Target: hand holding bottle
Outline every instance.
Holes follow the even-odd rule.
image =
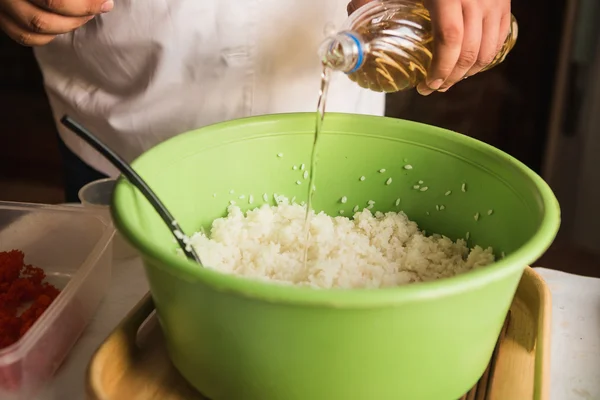
[[[510,0],[422,0],[431,15],[434,37],[433,59],[427,74],[427,80],[419,84],[417,88],[420,94],[427,95],[435,91],[445,92],[456,83],[465,78],[475,74],[491,63],[504,44],[511,27],[511,5]],[[348,6],[349,14],[372,0],[352,0]]]
[[[87,22],[98,14],[110,11],[114,4],[112,0],[0,0],[0,29],[17,42],[26,46],[38,46],[47,44],[54,39],[57,35],[73,31]]]

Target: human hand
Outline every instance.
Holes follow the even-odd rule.
[[[445,92],[456,83],[467,77],[472,76],[491,63],[500,50],[505,41],[510,30],[511,18],[511,0],[423,0],[425,6],[430,13],[434,32],[434,43],[433,60],[428,72],[427,81],[419,84],[417,88],[418,92],[423,95],[428,95],[435,91]],[[348,14],[352,12],[372,0],[352,0],[348,5]]]
[[[75,30],[89,21],[96,15],[110,11],[114,5],[113,0],[0,0],[0,29],[17,42],[26,46],[39,46],[47,44],[58,35]]]
[[[502,47],[510,30],[511,18],[511,0],[424,0],[424,4],[430,13],[434,32],[434,47],[432,63],[428,73],[427,80],[418,85],[417,90],[421,95],[429,95],[434,91],[445,92],[456,83],[475,74],[491,63]]]

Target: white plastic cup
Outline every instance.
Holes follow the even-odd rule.
[[[107,217],[111,219],[110,207],[112,196],[117,180],[112,178],[106,178],[91,182],[81,188],[77,194],[83,206],[87,208],[94,208],[101,212],[106,213]],[[129,259],[137,256],[138,252],[123,237],[117,230],[113,239],[113,259]]]

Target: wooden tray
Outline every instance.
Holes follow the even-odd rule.
[[[87,399],[95,400],[208,400],[190,386],[179,374],[169,361],[161,330],[154,315],[154,306],[149,293],[130,313],[100,347],[91,360],[87,374]],[[549,400],[550,333],[551,301],[549,291],[541,277],[528,267],[524,273],[493,357],[487,370],[474,390],[462,398],[468,400]]]

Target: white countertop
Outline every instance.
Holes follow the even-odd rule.
[[[600,279],[583,277],[562,272],[540,268],[535,269],[545,280],[552,294],[551,375],[551,400],[600,400]]]
[[[553,309],[551,392],[551,400],[600,400],[600,279],[582,277],[537,267],[536,271],[542,275],[548,284],[552,293]],[[84,384],[87,365],[94,352],[114,328],[148,291],[148,287],[140,260],[135,259],[116,263],[113,266],[112,286],[92,321],[53,380],[39,396],[38,400],[76,400],[85,398]]]
[[[140,259],[136,258],[121,262],[114,262],[113,266],[111,287],[104,300],[101,304],[90,324],[80,338],[50,384],[40,393],[39,400],[85,400],[85,376],[88,363],[96,350],[117,325],[126,315],[142,298],[148,292],[148,286]]]

